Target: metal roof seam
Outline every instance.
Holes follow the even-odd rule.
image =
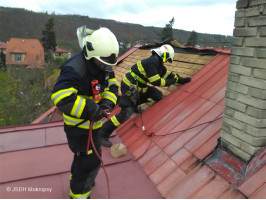
[[[153,140],[154,137],[159,136],[166,136],[181,132],[184,132],[192,129],[206,124],[210,124],[217,121],[218,120],[219,120],[223,117],[219,116],[212,120],[198,124],[189,128],[182,130],[177,131],[170,133],[162,135],[155,135],[153,132],[149,135],[147,135],[140,127],[139,129],[143,132],[146,137],[150,138],[150,142],[149,144],[144,151],[140,156],[134,159],[134,160],[138,160],[145,156],[145,155],[149,150],[152,144],[153,143],[158,146],[161,151],[161,152],[165,152],[167,156],[168,156],[170,160],[171,158],[171,157],[168,153],[164,151],[164,149],[157,145],[157,142]]]
[[[218,120],[222,118],[223,117],[218,117],[220,118],[214,118],[216,119],[205,122],[202,123],[188,128],[186,129],[176,131],[160,135],[154,135],[157,136],[165,136],[181,132],[186,132],[184,131],[190,130],[197,127],[205,124],[209,124]]]
[[[50,122],[38,124],[30,124],[14,126],[4,127],[0,127],[0,135],[6,133],[8,133],[18,131],[33,130],[46,128],[53,127],[63,126],[63,121],[59,121],[55,122]]]
[[[35,176],[31,177],[23,178],[14,180],[4,181],[2,182],[1,180],[0,184],[6,184],[11,183],[16,181],[17,183],[17,181],[28,180],[38,178],[46,177],[60,174],[69,173],[69,170],[65,171],[61,171],[60,173],[56,172],[48,174]]]

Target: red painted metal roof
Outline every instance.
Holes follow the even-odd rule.
[[[224,178],[232,174],[226,171],[231,167],[224,164],[219,156],[212,156],[220,134],[225,96],[225,90],[230,54],[220,53],[204,67],[192,77],[192,82],[179,87],[159,102],[153,105],[143,113],[143,121],[146,131],[142,132],[142,124],[141,117],[137,115],[126,122],[114,132],[111,139],[114,143],[123,142],[127,147],[129,151],[127,155],[117,159],[111,158],[109,149],[103,147],[103,158],[110,182],[111,198],[123,199],[134,198],[148,198],[152,199],[159,198],[213,198],[237,198],[266,198],[266,179],[265,150],[261,152],[257,158],[246,167],[247,178],[236,184],[231,183],[236,179]],[[49,123],[35,124],[44,120],[46,116],[42,116],[31,125],[0,128],[0,135],[0,191],[0,198],[68,198],[69,183],[68,179],[72,156],[67,144],[62,121]],[[96,184],[92,193],[92,198],[108,198],[107,193],[106,179],[102,169],[101,169],[96,179]],[[30,188],[52,188],[52,192],[32,192]],[[50,116],[55,111],[53,107],[45,114]],[[231,156],[222,151],[228,160],[232,160]],[[120,108],[116,108],[113,113],[118,112]],[[243,163],[236,161],[239,165],[243,167]],[[133,48],[132,53],[137,50]],[[10,193],[9,189],[14,189]]]
[[[0,198],[8,199],[9,198],[16,199],[27,198],[50,198],[54,199],[59,198],[68,198],[69,182],[70,169],[73,155],[69,149],[64,131],[62,122],[52,122],[54,123],[34,124],[23,126],[8,127],[0,129],[0,162]],[[157,199],[162,197],[142,170],[138,162],[134,161],[130,152],[125,156],[118,158],[111,157],[109,148],[102,148],[103,158],[109,181],[110,192],[111,198],[120,199],[133,198],[131,199],[146,198]],[[96,184],[91,195],[94,198],[100,198],[104,199],[108,198],[108,193],[105,173],[101,169],[96,179]],[[43,192],[32,192],[33,188],[51,188],[51,192],[47,191]],[[111,139],[115,144],[121,142],[118,136]]]
[[[211,166],[218,163],[212,162],[206,163],[205,159],[213,152],[220,136],[220,132],[222,123],[222,117],[224,109],[225,91],[230,54],[225,54],[222,52],[197,73],[192,78],[191,82],[178,88],[159,102],[154,105],[143,113],[142,118],[138,116],[133,119],[128,121],[116,131],[124,143],[129,149],[140,164],[145,172],[153,182],[164,198],[238,198],[251,198],[255,197],[266,198],[266,192],[261,190],[265,187],[266,177],[261,178],[260,173],[266,173],[265,158],[265,153],[260,154],[264,157],[260,160],[259,170],[239,182],[234,182],[240,177],[234,177],[237,174],[231,172],[231,167],[240,166],[239,170],[247,166],[239,160],[232,162],[233,157],[224,152],[224,157],[217,157],[221,167]],[[248,194],[245,187],[249,182],[255,181],[257,176],[257,182],[252,190]],[[220,160],[227,156],[228,164]],[[142,132],[142,123],[146,130]],[[229,179],[225,176],[234,176]]]

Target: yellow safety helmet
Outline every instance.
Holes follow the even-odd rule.
[[[107,28],[101,28],[99,29],[94,31],[89,35],[86,36],[83,41],[84,46],[85,50],[85,58],[88,60],[92,58],[95,58],[105,64],[111,66],[113,66],[117,64],[117,59],[119,52],[119,47],[118,42],[114,34]]]
[[[162,59],[163,62],[170,61],[168,62],[172,63],[174,59],[174,55],[175,55],[173,47],[170,45],[162,45],[162,46],[156,49],[152,49],[151,51],[153,51],[159,55]]]

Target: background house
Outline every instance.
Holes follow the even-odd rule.
[[[5,63],[6,48],[6,43],[0,41],[0,66],[4,65]]]
[[[6,61],[7,69],[9,69],[15,67],[37,68],[42,68],[44,64],[44,50],[39,40],[35,39],[34,39],[33,39],[11,38],[8,43],[6,47]]]
[[[0,41],[0,53],[2,53],[6,54],[6,46],[7,44],[3,42]]]
[[[60,48],[57,47],[55,52],[53,52],[53,56],[54,58],[58,58],[67,59],[71,57],[71,51],[66,49]]]

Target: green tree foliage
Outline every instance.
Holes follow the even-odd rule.
[[[169,22],[169,24],[166,24],[162,31],[162,33],[161,37],[162,41],[169,40],[169,41],[173,40],[173,28],[172,28],[174,24],[174,16]]]
[[[0,69],[3,68],[5,69],[6,67],[6,63],[5,65],[6,60],[6,56],[1,50],[0,57]]]
[[[186,46],[193,46],[197,45],[198,41],[198,33],[197,32],[193,30],[190,35],[186,44]]]
[[[18,124],[19,118],[18,116],[14,114],[14,113],[16,109],[16,106],[20,100],[16,97],[20,94],[19,93],[21,86],[21,80],[19,79],[13,79],[10,74],[1,68],[0,73],[0,126],[3,126],[14,125]],[[13,121],[14,123],[11,122]]]
[[[0,68],[0,127],[7,126],[17,125],[28,124],[40,116],[46,111],[53,106],[51,101],[50,96],[52,92],[52,85],[49,86],[45,85],[45,81],[54,73],[59,70],[57,65],[50,64],[42,69],[33,69],[19,68],[7,70],[7,71]]]
[[[42,36],[43,36],[41,40],[43,47],[45,52],[49,52],[57,50],[56,49],[57,44],[56,43],[56,36],[54,26],[54,18],[52,17],[50,18],[49,18],[47,23],[45,25],[45,30],[42,31]]]

